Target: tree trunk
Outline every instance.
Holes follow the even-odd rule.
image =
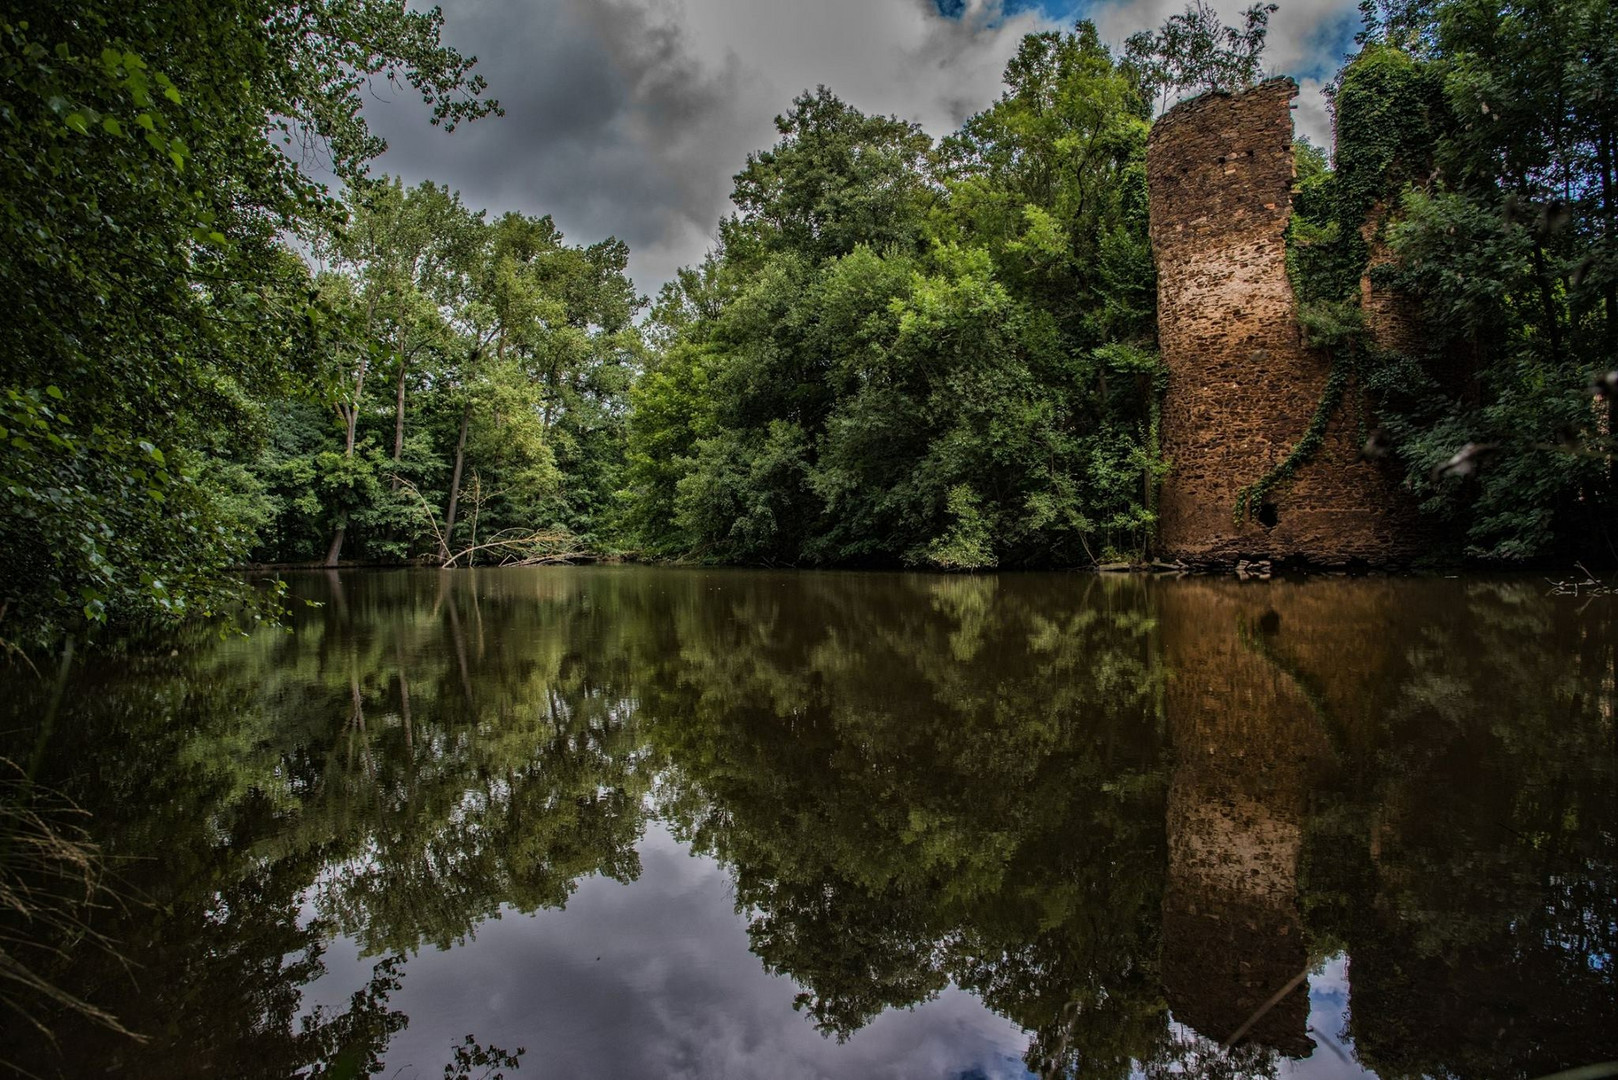
[[[358,412],[368,367],[369,353],[367,343],[367,351],[361,355],[357,373],[353,398],[347,409],[347,415],[345,456],[352,456],[355,444]],[[371,321],[371,313],[368,306],[366,322],[366,338],[369,343],[369,329]]]
[[[407,751],[413,751],[413,737],[411,704],[407,673],[403,665],[402,654],[400,660],[399,676],[402,724]],[[414,766],[413,754],[411,754],[410,767]]]
[[[363,388],[366,372],[367,361],[362,359],[356,381],[353,401],[346,407],[346,433],[345,456],[352,456],[355,447],[358,408]]]
[[[404,429],[407,360],[404,348],[405,342],[403,329],[399,334],[398,347],[399,371],[396,395],[396,418],[393,460],[396,465],[401,460]],[[394,486],[398,486],[396,477]]]
[[[444,532],[442,556],[447,560],[450,554],[449,547],[455,521],[464,461],[464,449],[471,410],[471,406],[468,402],[463,411],[456,450]]]
[[[324,563],[325,567],[335,567],[338,563],[344,541],[346,530],[346,514],[336,526]]]
[[[1553,353],[1560,353],[1562,345],[1562,335],[1558,310],[1542,244],[1536,241],[1533,250],[1533,262],[1540,295],[1542,315]]]
[[[352,458],[355,446],[358,411],[368,367],[369,352],[367,343],[367,351],[361,355],[352,400],[345,411],[346,429],[345,457]],[[340,555],[346,530],[346,513],[339,518],[325,561],[327,567],[335,566]],[[375,304],[368,301],[365,325],[365,339],[369,344],[369,335]]]

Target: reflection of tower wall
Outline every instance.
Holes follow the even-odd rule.
[[[1165,707],[1176,758],[1167,809],[1169,864],[1164,905],[1162,971],[1167,1000],[1176,1017],[1211,1039],[1226,1040],[1307,966],[1307,950],[1297,903],[1297,876],[1311,778],[1331,750],[1314,701],[1275,649],[1304,628],[1271,606],[1287,609],[1286,596],[1307,591],[1282,584],[1257,588],[1212,582],[1185,582],[1162,590],[1159,609],[1165,658],[1171,674]],[[1305,1033],[1309,1006],[1306,985],[1300,983],[1254,1025],[1245,1037],[1298,1057],[1314,1046]]]
[[[1298,90],[1290,79],[1276,79],[1238,95],[1210,93],[1174,107],[1153,126],[1147,154],[1151,242],[1159,273],[1159,341],[1170,378],[1163,408],[1163,448],[1173,467],[1161,491],[1159,540],[1165,553],[1194,562],[1227,562],[1243,556],[1300,557],[1319,562],[1394,560],[1414,553],[1418,539],[1408,530],[1414,516],[1412,503],[1382,469],[1359,460],[1360,441],[1353,408],[1340,408],[1318,453],[1275,496],[1271,524],[1233,519],[1238,493],[1284,459],[1307,429],[1327,382],[1329,358],[1303,346],[1286,265],[1286,240],[1294,175],[1290,102]]]

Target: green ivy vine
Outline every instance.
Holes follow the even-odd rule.
[[[1298,469],[1312,458],[1323,445],[1328,424],[1341,404],[1351,377],[1347,364],[1334,362],[1316,409],[1305,432],[1286,457],[1258,480],[1239,491],[1235,511],[1235,519],[1238,524],[1250,517],[1265,501],[1271,491],[1294,476]]]
[[[1441,92],[1433,77],[1407,53],[1387,45],[1368,45],[1343,72],[1334,94],[1337,135],[1335,168],[1327,168],[1323,153],[1302,141],[1297,147],[1298,179],[1293,195],[1293,210],[1286,233],[1286,266],[1306,346],[1326,352],[1332,362],[1316,408],[1302,436],[1283,460],[1239,492],[1232,515],[1238,525],[1250,518],[1276,488],[1288,481],[1323,447],[1328,426],[1348,396],[1349,386],[1361,387],[1386,355],[1367,339],[1360,306],[1360,282],[1371,255],[1363,227],[1409,183],[1424,180],[1432,148],[1431,110],[1441,107]]]

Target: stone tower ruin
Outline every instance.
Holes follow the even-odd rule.
[[[1282,77],[1237,94],[1210,93],[1175,106],[1154,125],[1147,151],[1151,243],[1158,269],[1159,340],[1169,377],[1162,422],[1163,449],[1172,466],[1159,499],[1159,546],[1165,555],[1195,564],[1226,563],[1245,558],[1288,558],[1322,564],[1394,562],[1412,556],[1420,546],[1413,503],[1386,468],[1360,459],[1360,424],[1351,389],[1326,432],[1325,446],[1240,523],[1234,513],[1240,492],[1285,459],[1307,429],[1326,384],[1331,360],[1304,346],[1286,268],[1286,241],[1294,177],[1291,101],[1299,92],[1293,80]],[[1367,311],[1386,321],[1389,309],[1374,300]]]

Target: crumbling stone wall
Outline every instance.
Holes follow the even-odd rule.
[[[1373,209],[1361,231],[1370,254],[1360,284],[1360,305],[1365,325],[1373,340],[1382,347],[1407,354],[1418,354],[1421,349],[1419,316],[1413,300],[1379,282],[1373,274],[1378,268],[1394,263],[1395,259],[1384,234],[1390,219],[1388,209],[1380,204]]]
[[[1151,240],[1159,275],[1159,340],[1169,376],[1161,434],[1171,469],[1159,497],[1159,545],[1165,555],[1196,563],[1224,563],[1247,557],[1292,558],[1327,564],[1400,561],[1420,547],[1413,508],[1384,464],[1360,461],[1359,414],[1349,399],[1328,428],[1324,447],[1247,520],[1237,524],[1233,515],[1239,492],[1286,458],[1309,425],[1327,380],[1330,359],[1303,346],[1286,265],[1285,239],[1294,173],[1290,103],[1297,84],[1283,77],[1236,95],[1210,93],[1172,108],[1153,128],[1147,155]]]

